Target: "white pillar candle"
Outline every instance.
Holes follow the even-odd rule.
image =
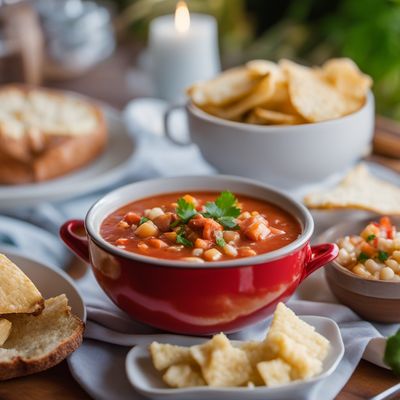
[[[150,23],[149,40],[149,52],[153,79],[158,96],[169,101],[179,101],[185,97],[185,89],[194,82],[213,78],[220,70],[220,65],[218,47],[217,23],[214,17],[201,14],[189,14],[185,2],[178,2],[175,16],[167,15],[156,18]]]

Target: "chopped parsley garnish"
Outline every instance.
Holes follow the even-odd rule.
[[[195,216],[197,213],[193,204],[188,202],[184,199],[180,197],[177,201],[177,205],[176,212],[179,218],[178,220],[171,224],[171,227],[175,227],[182,224],[187,224],[191,218]]]
[[[376,237],[376,235],[372,234],[367,237],[367,242],[374,240]]]
[[[360,262],[364,262],[370,258],[366,253],[362,252],[361,252],[358,257],[358,261]]]
[[[139,226],[148,221],[149,221],[149,218],[143,216],[143,218],[142,216],[139,222]]]
[[[392,336],[387,339],[385,351],[384,356],[384,361],[393,371],[396,375],[400,375],[400,330],[398,330],[396,334]]]
[[[389,254],[387,252],[380,250],[378,252],[378,259],[383,262],[387,260],[389,256]]]
[[[185,237],[185,232],[183,226],[177,233],[176,239],[176,243],[178,243],[183,245],[186,247],[193,247],[193,243]]]
[[[204,217],[213,219],[221,224],[225,228],[232,229],[236,229],[237,225],[235,219],[235,218],[239,216],[241,211],[238,207],[236,207],[237,200],[233,193],[227,191],[223,191],[220,195],[214,202],[207,202],[205,205],[205,212],[202,213]]]
[[[217,245],[221,247],[224,247],[226,244],[225,240],[224,240],[222,231],[216,231],[215,234],[215,240]]]
[[[221,247],[224,247],[226,244],[225,240],[222,238],[217,238],[216,240],[216,244]]]

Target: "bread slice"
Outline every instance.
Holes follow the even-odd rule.
[[[10,260],[4,255],[0,253],[0,314],[21,313],[33,313],[37,314],[42,311],[44,304],[44,299],[38,290],[29,278]]]
[[[9,337],[0,349],[0,380],[4,380],[34,373],[50,368],[60,362],[80,346],[83,337],[84,325],[80,319],[72,314],[66,296],[64,294],[46,300],[43,312],[38,316],[15,314],[6,317],[12,324],[12,329]]]
[[[64,92],[21,85],[9,85],[0,89],[0,183],[7,184],[17,184],[44,181],[63,175],[87,164],[96,158],[104,148],[107,140],[107,130],[103,115],[99,107],[83,97],[65,94]]]

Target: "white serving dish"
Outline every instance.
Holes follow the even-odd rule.
[[[328,356],[324,361],[322,373],[314,378],[272,388],[264,387],[246,388],[248,387],[222,388],[198,387],[176,389],[167,387],[162,380],[162,374],[153,367],[147,347],[143,345],[135,346],[128,354],[126,360],[126,371],[128,379],[136,391],[148,398],[164,400],[202,400],[206,399],[213,400],[275,400],[300,398],[310,391],[314,385],[330,376],[335,370],[344,354],[344,347],[339,328],[335,322],[329,318],[314,316],[304,316],[300,318],[315,327],[318,332],[326,337],[332,343]],[[174,335],[164,335],[161,342],[188,346],[201,343],[208,339],[189,337],[181,337]]]
[[[98,103],[104,114],[108,130],[108,143],[103,153],[95,160],[86,166],[63,176],[47,181],[38,183],[17,185],[0,185],[0,210],[14,210],[18,207],[24,207],[33,206],[43,202],[49,202],[62,201],[98,190],[110,185],[114,184],[127,175],[131,161],[133,159],[136,148],[135,140],[130,136],[119,112],[115,109],[103,103]],[[77,96],[73,92],[68,95]]]
[[[221,173],[248,177],[286,189],[290,189],[323,181],[339,172],[344,172],[366,154],[370,146],[374,129],[374,116],[375,112],[373,95],[370,91],[362,108],[353,113],[343,117],[321,122],[296,125],[277,125],[263,126],[225,120],[209,114],[189,102],[186,106],[186,111],[191,141],[198,145],[205,159]],[[176,107],[167,111],[165,119],[166,134],[173,142],[179,142],[175,137],[175,131],[169,128],[169,116]]]

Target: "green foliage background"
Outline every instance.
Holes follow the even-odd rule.
[[[343,56],[352,58],[363,71],[371,75],[374,80],[374,91],[377,101],[378,112],[393,118],[400,120],[400,0],[282,0],[278,2],[270,0],[186,0],[192,12],[203,12],[215,15],[219,22],[221,52],[226,66],[237,64],[252,58],[265,58],[275,60],[285,57],[311,64],[318,64],[330,57]],[[118,0],[122,11],[120,22],[127,32],[132,32],[137,36],[145,38],[149,21],[157,15],[173,12],[177,0]]]

